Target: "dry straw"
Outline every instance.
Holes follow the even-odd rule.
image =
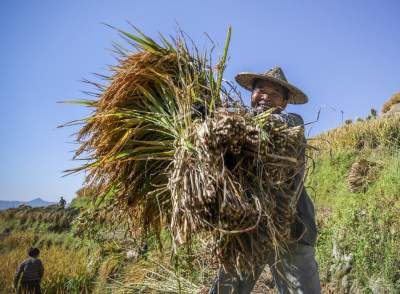
[[[310,140],[313,146],[317,147],[319,150],[314,152],[314,156],[320,155],[331,154],[336,152],[356,149],[361,150],[365,148],[376,148],[380,146],[384,147],[388,147],[392,150],[396,150],[400,145],[399,137],[400,135],[400,116],[388,116],[380,117],[368,121],[364,121],[354,124],[344,125],[316,136]]]
[[[382,109],[382,113],[387,113],[391,110],[392,106],[400,104],[400,92],[396,92],[390,99],[383,104]]]
[[[99,190],[94,199],[97,204],[110,197],[114,204],[114,209],[131,220],[132,231],[137,234],[151,230],[158,235],[161,229],[166,228],[170,231],[174,245],[191,242],[194,234],[205,231],[215,239],[214,255],[224,267],[251,270],[260,263],[264,263],[268,255],[273,249],[284,250],[290,235],[290,225],[294,220],[298,190],[294,190],[294,177],[301,172],[305,164],[304,159],[303,130],[302,126],[290,128],[279,120],[272,119],[271,111],[255,117],[243,106],[240,97],[228,83],[223,83],[222,77],[225,67],[230,34],[230,28],[225,50],[212,71],[211,56],[205,49],[201,53],[192,43],[190,50],[182,31],[170,43],[161,35],[161,45],[137,30],[138,37],[119,31],[135,49],[134,53],[116,44],[116,48],[120,56],[118,65],[110,69],[115,73],[107,78],[109,86],[96,84],[101,90],[96,101],[86,102],[94,111],[92,116],[86,119],[77,139],[81,145],[75,157],[87,156],[88,164],[71,171],[88,171],[86,181]],[[220,114],[216,110],[218,106],[235,107],[235,113]],[[204,111],[200,116],[193,112],[193,106],[201,106]]]
[[[374,178],[374,173],[379,167],[376,163],[363,158],[359,158],[352,164],[349,175],[347,177],[347,182],[351,191],[352,192],[361,191],[365,191]]]

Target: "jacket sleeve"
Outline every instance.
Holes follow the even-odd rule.
[[[14,286],[17,287],[18,283],[19,280],[24,268],[25,263],[23,262],[21,262],[17,269],[16,273],[15,271],[14,280]]]

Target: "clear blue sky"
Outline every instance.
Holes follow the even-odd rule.
[[[60,124],[89,115],[88,109],[78,105],[57,104],[58,101],[88,99],[81,91],[93,89],[79,81],[83,79],[93,79],[90,72],[105,73],[106,65],[115,64],[113,54],[108,51],[111,40],[124,43],[115,31],[101,24],[103,22],[124,30],[130,30],[129,21],[150,36],[156,38],[158,33],[175,35],[176,22],[200,47],[206,39],[204,31],[223,46],[229,25],[233,25],[229,55],[230,59],[225,78],[233,80],[235,73],[244,71],[262,72],[276,65],[282,67],[289,81],[304,91],[310,97],[307,105],[289,107],[287,111],[300,113],[306,122],[314,121],[320,107],[324,105],[320,118],[311,131],[312,135],[340,126],[343,112],[345,118],[365,117],[373,106],[380,112],[382,104],[400,89],[400,32],[400,1],[343,1],[298,0],[264,1],[173,1],[83,0],[56,1],[2,0],[0,6],[1,59],[0,72],[1,97],[0,118],[1,149],[0,156],[0,200],[16,200],[27,201],[38,197],[50,201],[56,201],[62,196],[70,202],[83,182],[83,175],[63,177],[62,171],[82,164],[71,160],[76,145],[70,143],[77,128],[56,129]],[[244,89],[242,93],[247,103],[249,95]]]

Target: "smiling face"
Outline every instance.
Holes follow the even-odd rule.
[[[251,106],[257,110],[262,112],[274,107],[281,107],[274,113],[280,113],[286,106],[288,102],[287,95],[287,89],[280,85],[276,83],[270,81],[262,80],[256,80],[251,96]]]

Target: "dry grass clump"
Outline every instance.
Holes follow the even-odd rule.
[[[90,186],[99,188],[93,199],[98,205],[105,199],[112,199],[114,211],[130,219],[133,233],[138,235],[151,229],[158,236],[162,227],[169,228],[175,245],[186,243],[191,244],[192,236],[201,232],[209,232],[216,244],[214,254],[225,267],[251,270],[259,264],[264,262],[271,250],[285,251],[285,243],[290,237],[290,225],[293,221],[299,189],[294,190],[294,177],[300,177],[305,164],[303,139],[304,131],[302,127],[291,127],[274,118],[271,111],[255,117],[244,105],[229,83],[222,85],[222,78],[230,35],[230,30],[224,53],[212,72],[207,51],[200,53],[195,46],[189,49],[182,33],[171,44],[162,36],[162,46],[138,31],[140,38],[121,32],[138,52],[133,53],[125,49],[118,49],[121,56],[112,76],[107,78],[110,84],[102,89],[96,101],[86,103],[95,111],[79,132],[77,140],[81,145],[75,157],[86,155],[89,163],[71,172],[88,171],[87,181]],[[216,110],[218,105],[236,107],[236,114],[219,114]],[[194,105],[205,108],[202,116],[193,115]]]
[[[94,196],[97,192],[97,187],[87,186],[80,188],[77,192],[76,190],[76,194],[78,198],[93,198]]]
[[[124,261],[125,256],[122,254],[118,255],[113,255],[106,258],[101,264],[99,270],[99,274],[102,278],[107,279],[113,279],[117,275],[119,271],[124,265],[123,261]]]
[[[378,167],[377,163],[368,160],[363,158],[359,158],[352,164],[349,175],[348,175],[346,180],[350,188],[351,192],[361,191],[365,191],[374,178],[374,173]]]
[[[382,113],[386,113],[390,110],[393,105],[398,104],[400,103],[400,92],[396,92],[388,101],[383,104],[382,109]]]
[[[392,147],[397,148],[400,144],[400,116],[387,116],[354,124],[341,126],[337,128],[313,137],[310,141],[316,147],[320,150],[314,153],[315,156],[340,151],[344,151],[353,149],[376,148],[379,146]]]
[[[127,267],[127,272],[119,274],[118,283],[114,283],[108,287],[114,293],[200,293],[207,293],[210,286],[214,272],[207,268],[201,267],[202,259],[200,255],[197,263],[194,264],[195,270],[191,272],[196,274],[196,276],[191,275],[190,271],[181,267],[177,268],[169,259],[156,255],[147,260],[139,259]]]

